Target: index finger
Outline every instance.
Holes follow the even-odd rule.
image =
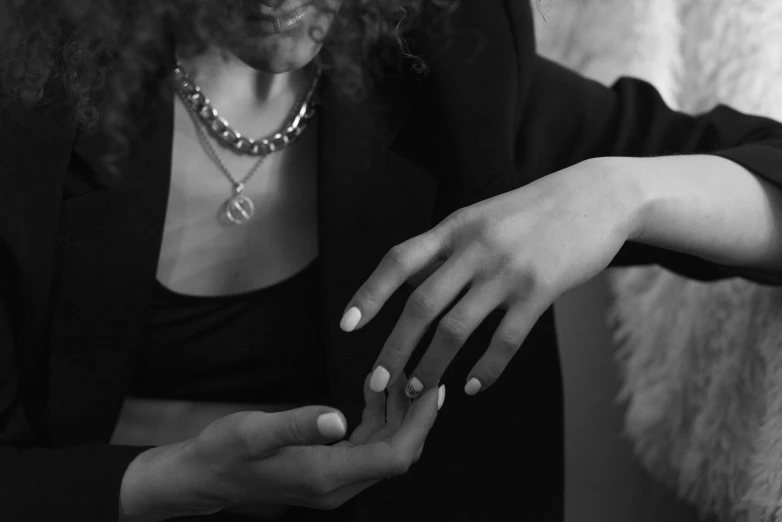
[[[391,248],[370,276],[354,295],[347,305],[340,324],[343,331],[350,332],[365,325],[372,320],[395,291],[409,278],[422,270],[438,258],[448,246],[445,226],[442,224]]]
[[[363,445],[350,447],[340,447],[340,451],[334,453],[331,464],[333,481],[339,486],[398,475],[405,473],[413,463],[416,453],[425,440],[437,417],[439,392],[438,388],[431,388],[412,404],[409,415],[398,431],[385,440]]]

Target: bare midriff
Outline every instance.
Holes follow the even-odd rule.
[[[196,437],[204,428],[217,419],[234,413],[246,411],[260,411],[270,413],[288,410],[301,406],[300,404],[266,404],[178,401],[128,397],[124,403],[110,444],[138,446],[159,446],[178,442]]]

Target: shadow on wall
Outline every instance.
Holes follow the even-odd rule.
[[[555,307],[564,381],[566,445],[566,522],[693,522],[698,520],[694,508],[676,498],[676,494],[649,476],[633,457],[631,443],[622,435],[624,407],[614,403],[620,384],[613,358],[614,352],[605,319],[610,297],[606,276],[602,275],[558,299]]]

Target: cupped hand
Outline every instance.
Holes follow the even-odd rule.
[[[526,186],[454,212],[431,230],[393,247],[347,305],[340,327],[347,332],[362,327],[371,321],[394,292],[406,281],[417,286],[376,360],[371,381],[371,388],[378,391],[397,379],[413,351],[433,321],[449,306],[454,306],[438,323],[433,339],[407,384],[406,391],[411,398],[438,383],[449,364],[471,334],[493,310],[502,309],[506,312],[487,349],[466,377],[465,391],[471,395],[492,385],[502,373],[540,316],[561,294],[590,279],[606,268],[630,234],[630,220],[624,203],[630,196],[607,161],[590,160],[538,180]],[[463,297],[453,304],[465,290]]]
[[[297,506],[321,509],[334,509],[365,489],[385,478],[405,473],[418,458],[442,402],[436,389],[412,403],[404,394],[403,381],[389,388],[388,395],[370,390],[368,375],[364,386],[365,406],[361,423],[353,432],[348,440],[329,445],[345,436],[345,419],[339,411],[323,406],[309,406],[278,413],[242,412],[223,417],[211,424],[187,448],[188,459],[203,475],[195,487],[198,500],[228,511],[247,513],[264,512],[264,507],[279,505]]]

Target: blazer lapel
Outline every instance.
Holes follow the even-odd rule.
[[[109,438],[123,398],[115,392],[130,380],[141,338],[161,244],[169,186],[174,100],[154,98],[145,110],[157,112],[159,119],[153,131],[144,134],[133,144],[133,153],[120,167],[122,178],[118,183],[104,183],[65,202],[61,219],[59,288],[55,291],[50,373],[51,393],[48,404],[49,429],[58,445]],[[437,184],[434,178],[388,150],[411,112],[403,96],[384,96],[384,106],[373,97],[355,105],[340,99],[326,76],[320,88],[322,104],[318,119],[319,145],[318,201],[319,209],[319,241],[322,275],[318,297],[322,302],[322,329],[327,353],[329,380],[334,404],[342,409],[353,427],[358,424],[363,406],[362,384],[411,291],[407,287],[397,292],[373,321],[359,332],[346,335],[338,326],[345,305],[391,247],[430,228]],[[76,146],[76,155],[104,180],[107,174],[98,161],[107,148],[106,136],[98,133],[79,137]],[[103,412],[101,427],[92,422],[97,411]],[[94,317],[87,326],[80,318],[86,315]],[[111,383],[103,376],[113,376]]]
[[[110,435],[123,398],[116,390],[123,389],[135,364],[138,344],[145,324],[147,304],[154,280],[162,237],[169,187],[173,133],[173,98],[150,97],[144,109],[159,117],[152,131],[143,133],[133,144],[129,158],[120,164],[121,179],[117,182],[94,185],[64,200],[60,221],[58,285],[53,296],[53,325],[50,364],[50,396],[48,402],[48,426],[56,444],[106,440]],[[109,148],[106,134],[97,132],[80,136],[76,143],[69,176],[72,180],[85,172],[97,173],[96,179],[106,179],[107,173],[98,160]],[[96,426],[95,418],[100,418],[102,423]]]
[[[437,184],[434,178],[389,151],[391,143],[409,117],[410,108],[401,96],[391,96],[383,107],[370,98],[361,103],[349,104],[340,100],[334,91],[335,87],[326,80],[322,87],[323,104],[320,114],[318,195],[319,213],[319,245],[323,274],[320,293],[323,299],[322,329],[327,339],[329,379],[334,405],[341,408],[352,428],[359,424],[363,405],[363,381],[402,310],[411,288],[404,288],[397,292],[372,322],[359,331],[349,334],[342,332],[338,325],[349,300],[391,247],[430,228]]]

